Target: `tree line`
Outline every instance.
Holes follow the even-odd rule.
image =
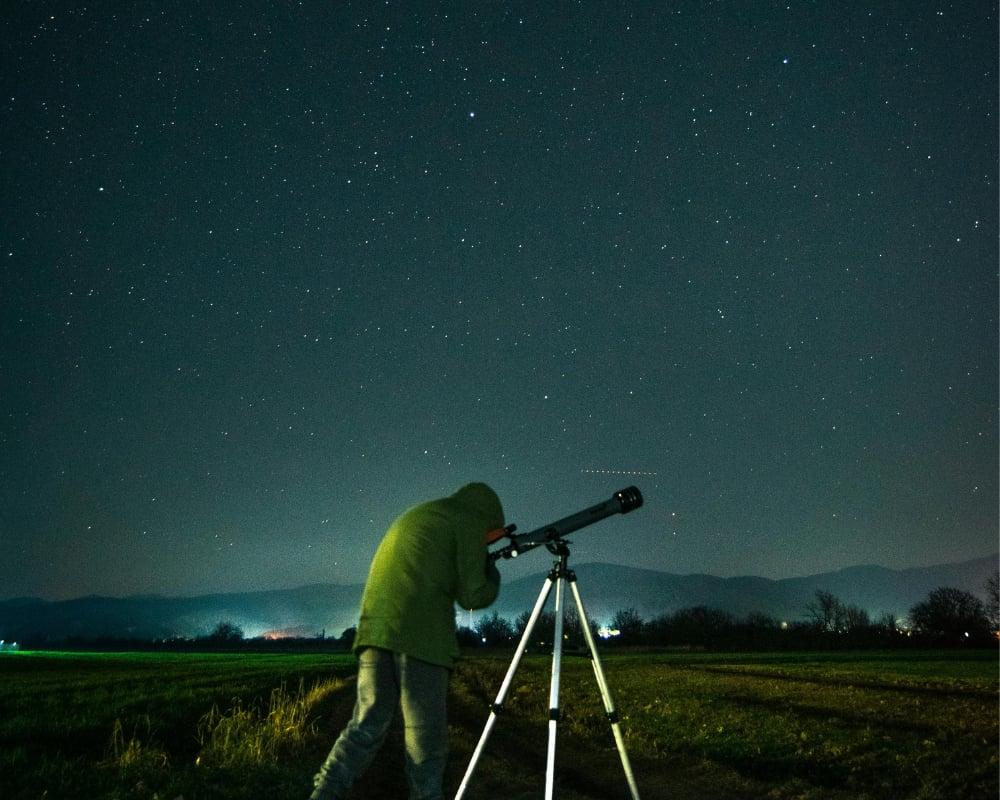
[[[707,606],[685,608],[646,620],[633,607],[617,611],[604,629],[591,620],[592,636],[603,638],[602,646],[651,646],[717,649],[791,649],[917,646],[981,646],[996,642],[1000,627],[996,576],[987,581],[987,603],[968,591],[940,586],[911,608],[905,621],[888,612],[873,619],[865,609],[845,603],[828,591],[818,590],[804,609],[804,619],[788,623],[758,612],[741,617]],[[519,641],[531,615],[526,611],[513,622],[495,612],[482,618],[475,627],[459,629],[460,642],[467,647],[511,646]],[[528,647],[551,647],[556,620],[553,612],[542,612],[537,622]],[[564,617],[564,641],[571,647],[585,647],[581,621],[573,608]]]

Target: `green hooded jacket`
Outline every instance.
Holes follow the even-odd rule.
[[[495,566],[487,560],[486,532],[504,526],[504,518],[500,500],[490,487],[482,483],[470,483],[449,497],[420,504],[406,511],[392,523],[379,546],[372,562],[362,598],[360,618],[353,646],[355,652],[370,646],[387,649],[450,668],[459,654],[456,632],[454,603],[471,610],[486,607],[495,600],[499,592],[500,576]]]

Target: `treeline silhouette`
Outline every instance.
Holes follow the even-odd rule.
[[[987,583],[988,606],[970,592],[942,586],[910,609],[906,619],[898,619],[889,612],[874,619],[862,608],[844,603],[830,592],[819,590],[804,610],[805,619],[788,622],[758,612],[739,617],[707,605],[685,608],[646,620],[633,608],[620,609],[605,628],[591,621],[591,632],[603,647],[654,647],[717,650],[765,650],[975,646],[996,645],[998,633],[996,579]],[[486,616],[473,628],[459,629],[460,641],[467,647],[509,647],[519,642],[531,616],[527,611],[512,622],[496,613]],[[528,648],[551,648],[555,626],[555,613],[543,612],[534,627]],[[586,647],[581,621],[573,608],[564,616],[564,645]]]
[[[591,632],[601,648],[664,648],[718,650],[788,650],[923,647],[996,646],[999,634],[997,577],[986,582],[986,603],[968,591],[943,586],[934,590],[901,619],[888,612],[874,619],[864,609],[845,603],[828,591],[819,590],[805,607],[803,620],[783,621],[759,612],[740,617],[709,606],[693,606],[645,620],[633,607],[619,610],[605,626],[591,620]],[[209,632],[195,637],[174,637],[151,640],[112,637],[35,641],[28,638],[18,648],[121,651],[132,650],[218,652],[334,652],[350,650],[356,628],[350,627],[334,638],[321,634],[312,637],[248,638],[237,624],[222,620]],[[458,627],[459,645],[468,650],[488,648],[512,649],[520,640],[531,615],[526,611],[512,621],[494,612],[481,618],[474,627]],[[530,650],[546,650],[552,647],[555,625],[553,611],[540,614],[528,645]],[[586,649],[581,621],[571,607],[564,618],[564,645],[569,648]]]

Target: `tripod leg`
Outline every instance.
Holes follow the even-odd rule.
[[[618,718],[598,654],[596,646],[579,592],[575,580],[571,579],[570,583],[583,630],[591,655],[594,672],[620,757],[627,781],[633,800],[639,800],[638,790],[626,749]]]
[[[464,777],[455,796],[455,800],[461,800],[467,788],[479,760],[491,733],[498,715],[502,710],[504,701],[522,657],[528,645],[531,635],[550,593],[553,583],[551,576],[545,582],[540,592],[507,672],[492,706],[490,714],[479,741],[474,751]]]
[[[559,718],[559,691],[563,634],[564,610],[564,578],[561,573],[556,582],[555,623],[553,650],[553,658],[550,688],[549,715],[548,729],[549,729],[546,771],[545,800],[552,800],[554,790],[555,756],[557,727]]]

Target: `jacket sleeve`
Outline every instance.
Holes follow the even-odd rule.
[[[461,607],[470,610],[483,608],[493,603],[499,594],[500,575],[495,565],[487,559],[488,550],[481,535],[469,530],[462,530],[457,537],[456,555],[457,579],[456,600]]]

